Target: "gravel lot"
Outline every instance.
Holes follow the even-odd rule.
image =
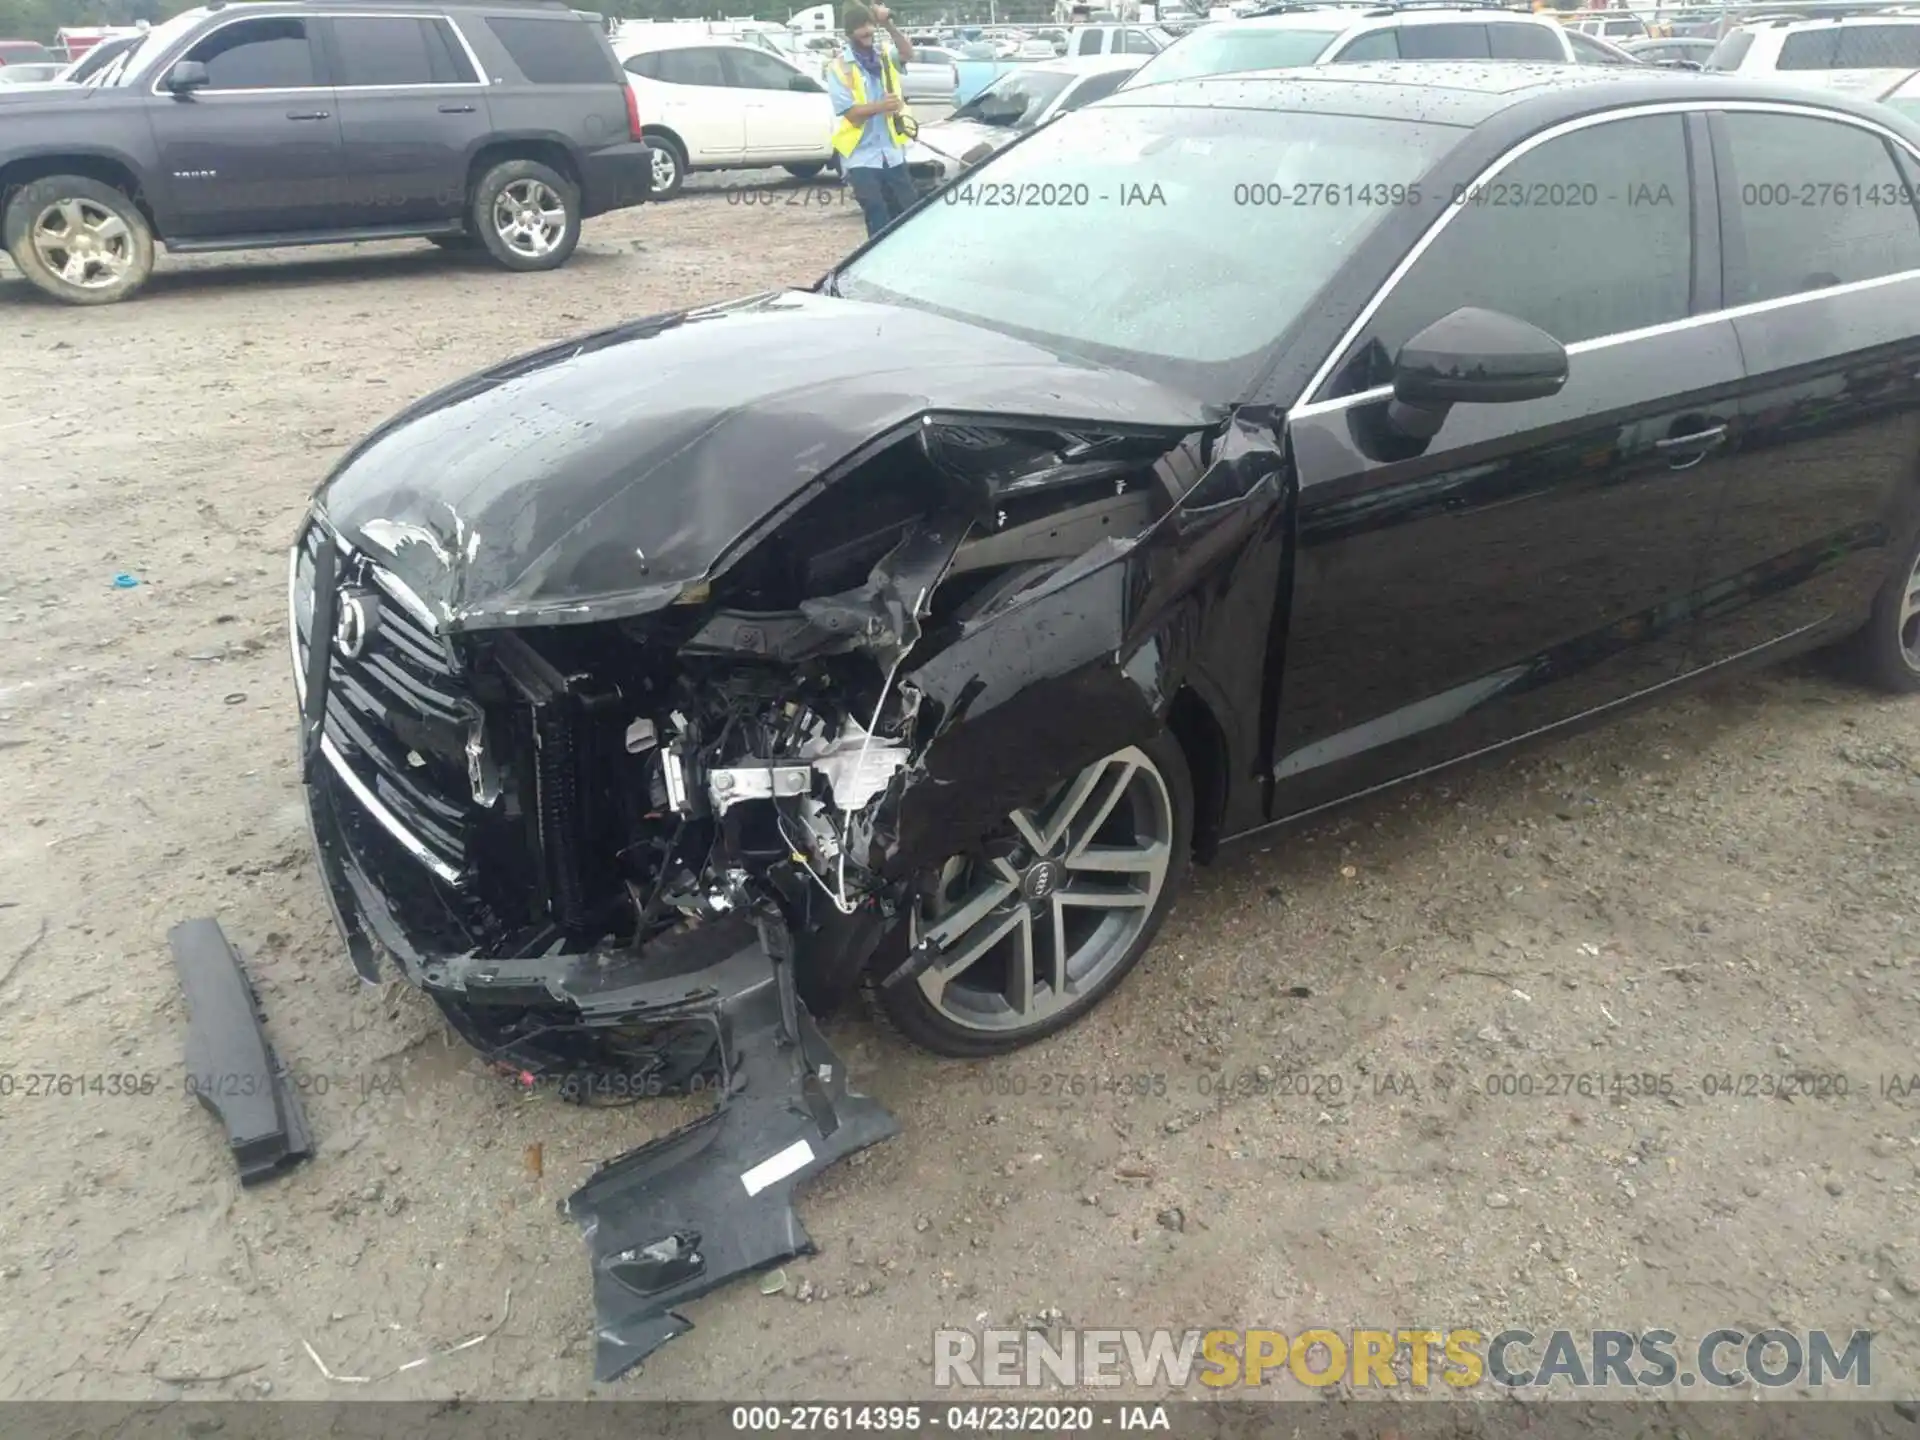
[[[1813,663],[1700,692],[1599,731],[1391,795],[1229,857],[1197,877],[1141,971],[1088,1023],[1034,1051],[984,1066],[933,1061],[851,1015],[829,1027],[862,1084],[900,1115],[902,1136],[822,1178],[801,1205],[822,1254],[788,1267],[781,1296],[745,1282],[692,1308],[697,1329],[609,1391],[630,1396],[891,1397],[929,1393],[932,1328],[1030,1317],[1076,1325],[1666,1326],[1694,1337],[1718,1325],[1875,1328],[1875,1390],[1914,1394],[1920,1321],[1920,1110],[1881,1083],[1913,1072],[1920,989],[1920,708],[1856,691]],[[140,301],[95,312],[56,307],[0,268],[0,1072],[0,1398],[593,1395],[585,1247],[554,1206],[595,1163],[679,1121],[674,1105],[584,1111],[483,1077],[416,994],[359,987],[326,918],[296,798],[282,555],[308,491],[352,440],[402,403],[487,362],[622,317],[816,277],[861,231],[840,191],[793,186],[722,194],[708,181],[678,201],[593,222],[575,262],[553,276],[513,277],[414,244],[168,262]],[[163,937],[173,922],[215,913],[251,956],[278,1046],[305,1079],[321,1155],[283,1180],[242,1193],[216,1123],[181,1092],[182,1007]],[[1705,1079],[1794,1072],[1844,1076],[1845,1096],[1708,1096]],[[1546,1097],[1557,1072],[1669,1074],[1672,1094]],[[158,1077],[148,1095],[26,1093],[28,1075]],[[405,1361],[497,1327],[486,1342],[395,1377]],[[1519,1073],[1542,1077],[1533,1094],[1488,1094]]]

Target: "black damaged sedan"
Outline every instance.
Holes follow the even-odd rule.
[[[864,988],[907,1037],[949,1056],[1001,1053],[1069,1024],[1114,990],[1150,944],[1189,863],[1234,837],[1748,663],[1843,640],[1864,676],[1895,691],[1920,690],[1920,131],[1874,106],[1720,78],[1524,66],[1355,66],[1148,86],[1071,115],[1012,146],[814,286],[625,324],[500,366],[425,399],[368,437],[323,484],[293,555],[291,597],[308,795],[320,860],[354,964],[369,981],[391,969],[429,992],[475,1046],[518,1067],[626,1096],[715,1081],[726,1101],[702,1124],[613,1164],[571,1202],[593,1234],[605,1375],[682,1329],[670,1305],[805,1243],[785,1204],[793,1182],[890,1130],[891,1119],[856,1093],[809,1018]]]

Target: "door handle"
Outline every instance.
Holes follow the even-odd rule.
[[[326,111],[316,112],[287,112],[287,118],[292,121],[299,121],[322,120],[330,118],[330,112]]]
[[[438,107],[439,113],[446,114],[468,114],[475,113],[476,106],[469,104],[443,104]]]
[[[1654,448],[1662,453],[1683,452],[1713,448],[1726,440],[1728,427],[1725,423],[1710,428],[1680,436],[1668,437],[1654,441]]]
[[[1725,443],[1729,426],[1723,423],[1712,427],[1680,436],[1672,436],[1654,441],[1653,449],[1663,454],[1680,456],[1669,468],[1675,470],[1691,469],[1705,459],[1707,452]]]

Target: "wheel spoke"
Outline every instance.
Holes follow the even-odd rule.
[[[1015,810],[1009,817],[1012,825],[1026,845],[1036,854],[1042,854],[1047,850],[1048,846],[1042,830],[1037,823],[1025,810]]]
[[[124,222],[119,216],[108,213],[89,227],[96,238],[101,242],[111,244],[128,238],[129,232]]]
[[[53,207],[53,212],[59,215],[64,235],[73,236],[87,227],[79,202],[71,200],[63,200]]]
[[[1014,935],[1012,962],[1009,967],[1008,1004],[1022,1018],[1030,1017],[1034,1012],[1035,996],[1035,936],[1031,912],[1022,906],[1017,912],[1017,931]]]
[[[1074,818],[1078,815],[1098,786],[1107,768],[1104,764],[1097,764],[1089,767],[1076,777],[1055,801],[1047,822],[1041,833],[1040,851],[1050,851],[1067,832]]]
[[[1057,891],[1048,908],[1046,929],[1049,941],[1050,960],[1048,981],[1055,1004],[1062,1003],[1066,997],[1069,948],[1067,937],[1063,902]]]
[[[1155,892],[1130,890],[1069,889],[1057,893],[1057,903],[1064,906],[1098,909],[1134,909],[1149,906],[1155,897]]]
[[[1073,826],[1070,832],[1073,836],[1067,852],[1069,864],[1075,856],[1086,850],[1132,782],[1139,769],[1137,764],[1129,760],[1117,767],[1117,774],[1099,801],[1086,812],[1088,816]]]
[[[557,229],[564,227],[567,218],[566,211],[562,208],[555,207],[541,210],[541,217],[544,223]]]
[[[920,980],[923,990],[937,1004],[949,983],[977,963],[1014,929],[1025,925],[1028,917],[1024,908],[1016,908],[993,916],[990,921],[976,926],[965,934],[964,941],[947,950],[935,964],[922,973]]]
[[[60,270],[61,278],[71,284],[84,285],[87,279],[88,263],[84,257],[70,253]]]
[[[1070,871],[1113,873],[1155,874],[1165,869],[1169,856],[1169,846],[1163,841],[1154,841],[1141,845],[1086,847],[1063,862]]]

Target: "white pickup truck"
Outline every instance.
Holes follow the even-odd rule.
[[[1089,24],[1074,26],[1068,30],[1066,58],[1128,54],[1148,55],[1156,53],[1172,43],[1174,36],[1155,25],[1139,24]]]

